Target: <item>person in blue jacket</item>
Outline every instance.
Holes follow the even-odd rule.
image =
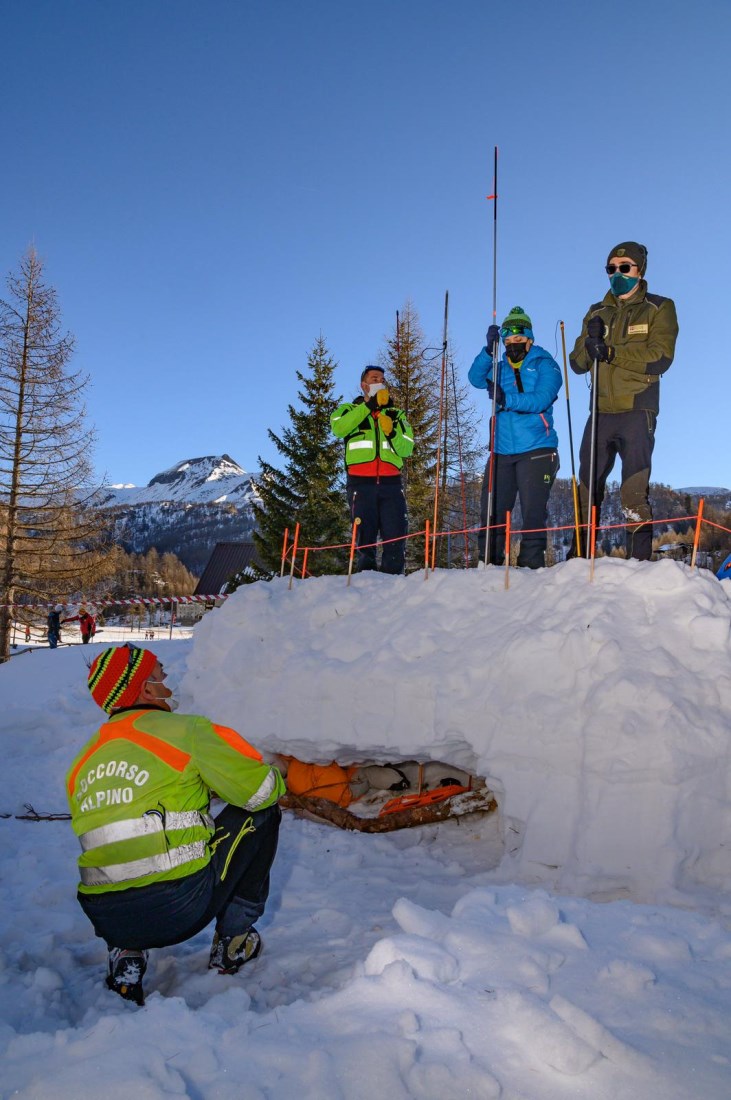
[[[523,531],[517,565],[530,568],[539,568],[545,565],[547,506],[550,491],[559,467],[556,432],[553,423],[552,407],[563,383],[560,368],[549,352],[535,344],[531,319],[520,306],[512,309],[499,328],[494,324],[489,327],[485,346],[474,360],[468,374],[470,383],[477,388],[487,390],[491,401],[496,392],[496,418],[494,436],[492,514],[491,525],[504,524],[506,513],[512,510],[518,496],[520,501]],[[480,561],[485,560],[490,464],[489,458],[482,484],[480,530],[478,541]],[[505,550],[505,526],[490,531],[489,563],[502,564]],[[493,378],[493,356],[502,336],[505,350],[497,365],[497,382]]]

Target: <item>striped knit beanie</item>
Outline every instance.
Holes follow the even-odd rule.
[[[100,653],[90,666],[88,678],[88,686],[94,700],[105,712],[110,713],[113,709],[131,705],[136,701],[144,683],[150,676],[158,659],[152,651],[127,645],[107,649]]]

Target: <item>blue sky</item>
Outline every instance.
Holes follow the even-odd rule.
[[[570,350],[585,310],[606,291],[605,260],[611,246],[636,238],[649,247],[649,289],[676,299],[681,329],[675,361],[663,383],[653,478],[674,485],[731,485],[728,439],[727,273],[731,247],[728,207],[731,10],[728,0],[513,3],[502,0],[373,0],[366,6],[330,1],[4,0],[0,59],[4,168],[0,176],[0,272],[12,270],[31,242],[45,259],[47,276],[58,292],[65,324],[77,337],[76,365],[92,375],[88,417],[98,430],[97,468],[111,480],[141,484],[182,458],[226,452],[251,471],[260,455],[279,464],[266,429],[282,430],[313,340],[322,332],[338,365],[338,390],[351,397],[363,364],[373,360],[407,299],[412,302],[432,343],[440,344],[445,289],[450,292],[450,333],[461,378],[482,344],[492,308],[492,178],[494,145],[500,148],[497,305],[501,315],[520,303],[533,317],[537,342],[559,355],[557,321],[564,320]],[[571,412],[576,447],[589,408],[585,381],[570,375]],[[571,474],[564,394],[556,407],[563,475]]]

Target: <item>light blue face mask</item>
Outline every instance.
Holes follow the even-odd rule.
[[[627,293],[634,289],[637,285],[639,281],[639,277],[631,277],[623,275],[620,273],[615,273],[610,278],[610,285],[612,293],[618,297]]]

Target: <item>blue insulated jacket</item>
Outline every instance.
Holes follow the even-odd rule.
[[[515,371],[504,354],[498,363],[498,379],[505,395],[505,408],[497,414],[495,437],[495,451],[499,454],[519,454],[542,448],[557,448],[558,438],[553,423],[552,407],[562,386],[562,378],[559,366],[548,352],[534,344],[523,361],[517,365],[524,393],[519,391]],[[473,362],[468,374],[469,382],[478,389],[487,389],[487,381],[492,378],[493,360],[484,346]]]

